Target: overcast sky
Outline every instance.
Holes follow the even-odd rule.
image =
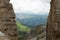
[[[12,0],[10,1],[13,5],[15,13],[19,13],[26,12],[32,12],[36,13],[43,12],[48,13],[50,8],[50,0]]]

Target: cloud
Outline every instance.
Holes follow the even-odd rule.
[[[50,1],[51,0],[11,0],[10,2],[13,4],[14,10],[16,13],[27,12],[27,11],[31,11],[35,13],[42,12],[47,12],[48,14],[50,7],[50,3],[49,5]]]
[[[45,3],[50,3],[51,0],[39,0]]]

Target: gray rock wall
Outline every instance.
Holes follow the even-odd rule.
[[[51,7],[50,12],[48,17],[47,30],[47,40],[60,40],[60,0],[51,0]]]
[[[10,0],[0,0],[0,31],[4,33],[10,40],[17,40],[18,38],[16,25],[15,22],[16,24],[15,20],[15,16],[14,11],[12,7],[12,4],[9,3]]]

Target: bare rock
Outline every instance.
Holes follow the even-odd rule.
[[[0,31],[0,40],[10,40],[5,34]]]
[[[15,20],[15,16],[14,11],[12,7],[12,4],[9,3],[10,0],[0,0],[0,31],[4,33],[9,39],[10,40],[18,40],[17,30],[16,26],[15,22],[16,24]]]
[[[51,7],[50,12],[48,17],[47,30],[47,40],[60,40],[60,0],[51,0]]]
[[[37,26],[34,30],[31,30],[29,34],[28,33],[24,40],[46,40],[46,28],[45,27],[47,26],[43,25],[41,25]]]

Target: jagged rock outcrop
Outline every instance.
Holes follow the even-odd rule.
[[[40,25],[38,26],[33,30],[30,31],[28,35],[27,33],[27,36],[23,39],[26,40],[46,40],[46,26],[44,25]]]
[[[60,40],[60,0],[51,0],[51,6],[50,13],[48,17],[47,30],[47,40]]]
[[[18,39],[17,30],[15,22],[15,16],[12,6],[13,5],[8,2],[11,0],[0,0],[0,31],[4,33],[9,39],[10,40],[17,40]],[[0,38],[0,40],[1,40],[1,39]]]

